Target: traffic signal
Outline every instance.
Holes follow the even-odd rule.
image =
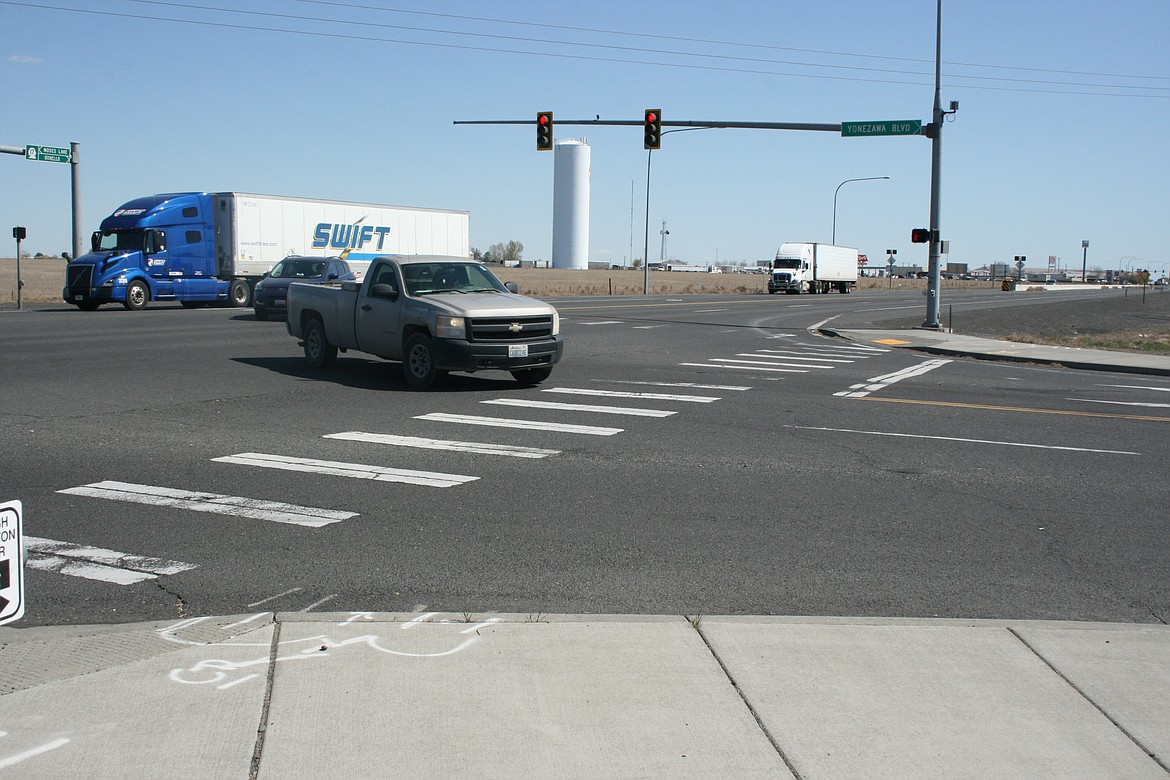
[[[912,229],[911,238],[912,243],[929,243],[931,240],[931,232],[929,229],[921,228]]]
[[[645,112],[644,131],[644,148],[648,150],[660,149],[661,145],[661,111],[658,109],[647,109]]]
[[[541,151],[553,149],[553,116],[552,112],[538,112],[536,122],[537,133],[536,144],[536,148]]]
[[[13,227],[12,231],[13,237],[18,240],[22,240],[26,239],[27,235],[26,228],[22,226]]]

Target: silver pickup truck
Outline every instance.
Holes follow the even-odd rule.
[[[519,383],[534,384],[545,380],[564,352],[557,310],[547,303],[519,295],[515,285],[501,283],[483,263],[462,258],[430,256],[391,256],[374,258],[362,281],[329,286],[292,283],[287,294],[287,331],[302,342],[307,363],[315,369],[333,364],[339,351],[354,350],[401,362],[407,383],[415,389],[428,389],[451,371],[508,370]]]

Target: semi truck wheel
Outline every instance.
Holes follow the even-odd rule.
[[[544,381],[551,375],[552,367],[538,367],[534,368],[516,370],[511,372],[512,377],[521,384],[530,385],[534,385]]]
[[[126,291],[124,305],[125,308],[132,311],[139,311],[145,309],[150,299],[149,290],[146,284],[140,280],[135,280],[129,284]]]
[[[335,363],[337,356],[337,348],[328,343],[324,327],[320,319],[314,318],[309,321],[304,334],[304,352],[307,365],[313,369],[320,369],[327,368]]]
[[[408,338],[404,347],[403,372],[408,385],[415,390],[427,390],[436,384],[447,373],[438,369],[435,362],[430,337],[423,333],[415,333]]]
[[[241,308],[251,306],[252,291],[246,280],[240,279],[235,279],[230,283],[228,296],[230,305],[234,308]]]

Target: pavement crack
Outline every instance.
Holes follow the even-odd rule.
[[[189,615],[186,600],[181,594],[171,590],[167,587],[162,578],[156,578],[152,583],[163,592],[176,599],[177,616],[181,619],[186,619]]]
[[[1059,669],[1036,648],[1025,639],[1015,628],[1007,627],[1007,631],[1021,643],[1066,684],[1096,710],[1137,747],[1164,770],[1170,773],[1170,765],[1155,751],[1144,745],[1141,741],[1074,682]]]
[[[778,741],[765,724],[760,715],[747,697],[730,671],[709,640],[702,628],[702,615],[686,618],[699,636],[750,713],[757,725],[796,780],[802,780],[802,776],[796,767],[785,753]]]

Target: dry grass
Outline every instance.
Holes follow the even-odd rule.
[[[1040,337],[1033,334],[1015,333],[1008,336],[1008,340],[1018,342],[1114,351],[1133,352],[1161,355],[1170,355],[1170,327],[1138,330],[1130,329],[1107,334],[1082,334],[1063,337],[1050,336]]]
[[[543,297],[610,295],[640,295],[643,291],[643,272],[639,270],[575,270],[492,267],[503,281],[515,281],[524,294]],[[650,295],[716,294],[767,294],[765,274],[704,274],[689,272],[652,271],[648,274]],[[21,272],[26,284],[21,298],[27,302],[59,301],[64,284],[65,262],[62,258],[39,258],[21,260]],[[0,259],[0,304],[16,301],[16,259]],[[864,278],[858,282],[858,289],[890,289],[890,279]],[[893,289],[926,289],[926,279],[894,279]],[[990,282],[944,281],[944,287],[972,287],[990,289],[994,287]]]

